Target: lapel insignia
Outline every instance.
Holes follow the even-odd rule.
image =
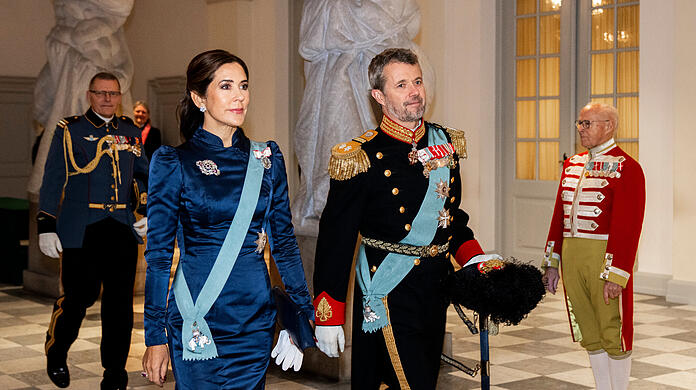
[[[86,140],[92,142],[99,140],[99,138],[95,137],[95,136],[91,134],[87,137],[82,137]]]

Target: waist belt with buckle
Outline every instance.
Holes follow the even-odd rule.
[[[380,249],[394,253],[424,257],[435,257],[447,251],[449,247],[449,242],[441,245],[435,245],[435,244],[423,246],[415,246],[406,244],[385,242],[381,240],[364,237],[362,239],[362,243],[369,247]]]
[[[126,209],[128,205],[124,204],[119,204],[97,203],[89,203],[88,207],[91,209],[101,209],[106,210],[111,212],[115,210]]]

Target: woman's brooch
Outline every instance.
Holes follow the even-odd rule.
[[[267,146],[264,150],[260,151],[258,150],[254,150],[253,152],[255,157],[260,160],[262,164],[265,169],[270,169],[271,167],[271,162],[269,158],[271,156],[271,152],[270,147]]]
[[[214,175],[219,176],[220,172],[216,164],[211,160],[204,160],[202,161],[197,161],[196,164],[204,175]]]

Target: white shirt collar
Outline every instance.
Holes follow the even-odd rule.
[[[605,153],[611,149],[616,146],[616,144],[614,138],[611,138],[611,139],[601,144],[590,149],[589,151],[592,158]]]

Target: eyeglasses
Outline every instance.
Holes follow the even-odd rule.
[[[592,124],[595,123],[606,122],[610,122],[610,120],[597,120],[593,121],[587,120],[577,120],[573,123],[575,123],[576,128],[581,129],[579,128],[585,129],[589,129]]]
[[[89,90],[90,93],[92,93],[101,98],[105,98],[107,95],[112,98],[116,97],[121,96],[121,92],[119,91],[105,91]]]

